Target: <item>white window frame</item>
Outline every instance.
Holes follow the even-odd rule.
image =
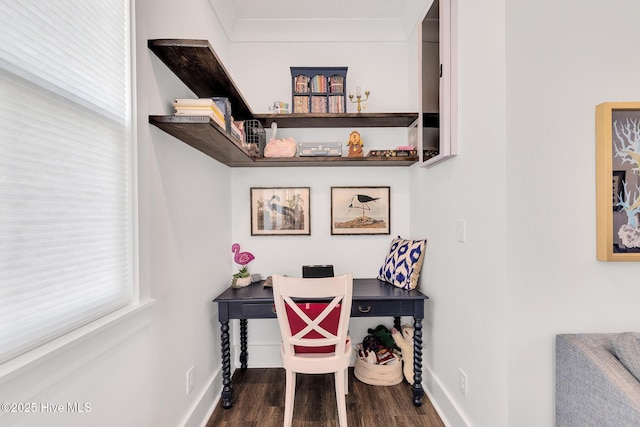
[[[138,231],[137,150],[136,137],[137,133],[136,114],[135,56],[135,0],[129,0],[129,22],[128,31],[129,57],[128,76],[130,84],[130,127],[129,132],[131,163],[131,171],[132,261],[133,288],[131,301],[128,305],[95,320],[0,364],[0,402],[23,402],[43,390],[145,327],[151,322],[151,308],[155,301],[147,297],[141,302],[139,286]]]

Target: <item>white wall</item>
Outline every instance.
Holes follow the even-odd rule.
[[[558,333],[589,332],[619,332],[640,329],[637,302],[640,298],[638,263],[604,263],[596,260],[595,185],[595,105],[608,101],[637,101],[640,97],[640,88],[636,83],[640,59],[636,54],[640,31],[635,18],[640,15],[640,2],[617,0],[598,6],[590,2],[577,1],[555,2],[546,0],[509,2],[507,8],[507,143],[507,169],[508,327],[508,354],[509,426],[534,426],[553,425],[554,418],[554,335]]]
[[[207,0],[189,1],[189,8],[178,2],[165,1],[137,0],[138,80],[138,142],[142,151],[139,161],[142,176],[140,200],[142,204],[143,244],[141,251],[144,258],[142,284],[157,301],[150,329],[152,359],[148,360],[153,375],[144,399],[148,396],[150,411],[148,421],[137,425],[200,425],[221,387],[219,328],[217,320],[217,306],[211,301],[227,286],[224,280],[231,266],[228,247],[231,236],[228,226],[231,213],[229,203],[231,170],[147,123],[148,114],[172,114],[171,102],[174,97],[189,97],[193,95],[146,46],[147,40],[155,38],[192,38],[209,40],[224,61],[228,56],[228,43]],[[195,366],[195,389],[186,396],[186,373],[190,366]]]
[[[252,273],[261,273],[264,277],[276,273],[300,277],[302,265],[317,264],[333,264],[336,275],[352,272],[355,277],[376,277],[391,242],[392,236],[412,237],[409,231],[409,211],[403,207],[409,205],[411,196],[406,183],[408,179],[408,168],[238,168],[233,170],[232,189],[232,233],[234,241],[239,242],[242,249],[252,252],[257,258],[247,266]],[[330,226],[331,186],[390,186],[391,204],[391,235],[332,236]],[[311,236],[251,236],[249,209],[250,187],[310,187],[310,214]],[[252,366],[281,366],[279,347],[281,341],[277,321],[249,321],[248,343]],[[359,342],[367,333],[367,329],[383,324],[390,328],[393,324],[393,319],[351,319],[350,335],[355,342]],[[235,346],[239,345],[238,334],[234,335]]]
[[[322,168],[309,167],[305,168],[235,168],[232,172],[232,238],[241,244],[242,249],[252,252],[257,258],[249,265],[250,271],[268,275],[275,273],[300,276],[303,264],[334,264],[336,275],[351,272],[357,277],[375,277],[387,251],[393,236],[411,237],[409,230],[409,207],[412,201],[409,186],[409,168],[346,168],[342,167]],[[290,66],[348,66],[347,91],[354,93],[357,85],[371,92],[367,112],[391,111],[396,112],[417,111],[417,106],[408,104],[408,47],[406,43],[328,43],[288,42],[284,43],[234,43],[231,50],[232,60],[228,66],[236,83],[255,112],[265,113],[273,102],[279,100],[291,103],[291,79]],[[330,190],[331,186],[391,186],[391,235],[357,236],[332,236],[330,226]],[[250,187],[311,187],[311,236],[251,236],[249,206]],[[250,359],[252,366],[280,366],[279,349],[280,337],[276,321],[250,321],[248,337],[249,353],[261,355]],[[407,129],[375,128],[358,128],[364,142],[364,152],[376,148],[394,148],[407,142]],[[355,128],[321,129],[294,129],[278,128],[277,137],[291,136],[298,141],[341,141],[346,156],[349,133]],[[366,336],[368,328],[374,328],[381,323],[391,328],[393,319],[351,319],[350,334],[356,342]],[[355,104],[349,104],[347,112],[356,112]],[[236,347],[240,343],[234,334]],[[272,134],[268,129],[267,138]]]
[[[507,256],[506,239],[505,108],[504,65],[504,1],[498,0],[481,2],[459,1],[459,80],[459,156],[430,168],[413,167],[411,171],[411,188],[414,201],[411,206],[411,232],[429,238],[427,256],[423,270],[422,291],[431,297],[427,304],[425,327],[425,386],[449,426],[516,426],[507,422],[507,367],[506,282]],[[466,243],[457,242],[456,222],[459,218],[466,222]],[[458,389],[459,368],[468,375],[466,399]]]
[[[373,43],[357,42],[299,42],[292,41],[279,43],[233,43],[229,65],[234,80],[241,90],[247,101],[256,113],[268,113],[268,107],[275,101],[284,101],[291,103],[291,66],[348,66],[346,92],[355,94],[355,86],[361,86],[363,93],[366,89],[371,91],[366,112],[395,112],[416,111],[417,106],[408,111],[408,87],[406,83],[408,76],[408,45],[404,42]],[[356,105],[347,99],[347,112],[357,112]],[[344,140],[348,140],[348,132]]]
[[[554,426],[555,334],[574,332],[616,332],[639,329],[636,301],[640,295],[637,263],[598,263],[595,248],[595,105],[604,101],[637,101],[640,91],[635,83],[639,59],[631,53],[640,35],[634,20],[640,6],[636,2],[616,1],[601,7],[581,2],[521,1],[507,3],[500,0],[485,2],[459,2],[460,89],[459,128],[460,156],[428,170],[412,169],[413,192],[425,196],[412,207],[412,234],[421,231],[430,238],[423,290],[431,296],[426,368],[433,377],[428,389],[451,426]],[[467,243],[456,243],[455,222],[459,217],[467,221]],[[458,367],[469,375],[467,399],[458,391]]]

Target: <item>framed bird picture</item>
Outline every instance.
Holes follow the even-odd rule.
[[[390,186],[381,187],[331,187],[331,235],[340,235],[390,234]]]
[[[292,187],[251,187],[250,191],[251,205],[251,236],[270,235],[310,235],[310,187]]]

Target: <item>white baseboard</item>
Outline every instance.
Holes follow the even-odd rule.
[[[423,386],[425,393],[443,422],[448,427],[472,427],[454,400],[450,398],[450,393],[444,388],[436,375],[425,367],[423,370]]]
[[[220,364],[218,368],[211,376],[197,398],[189,409],[180,427],[205,427],[212,415],[221,397],[222,387],[222,367]],[[281,346],[277,345],[265,345],[251,346],[248,348],[249,360],[249,366],[259,368],[273,368],[282,366],[279,350]],[[239,344],[232,347],[231,376],[236,369],[241,367],[239,359],[240,349]],[[251,354],[260,356],[259,358],[251,359]]]
[[[222,374],[221,364],[209,379],[189,409],[183,421],[180,425],[182,427],[205,427],[213,412],[219,400],[222,389]]]
[[[222,367],[220,364],[217,369],[211,376],[192,405],[189,408],[183,420],[179,425],[182,427],[205,427],[217,405],[221,397],[222,387]],[[280,345],[260,345],[248,347],[249,361],[249,366],[259,368],[263,368],[282,367],[279,351]],[[233,359],[231,365],[231,376],[240,366],[239,356],[240,352],[240,345],[235,345],[232,350]],[[261,356],[256,360],[251,359],[252,354]]]

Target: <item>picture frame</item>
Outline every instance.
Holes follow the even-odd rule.
[[[362,187],[348,186],[346,187],[331,187],[331,235],[390,235],[390,186],[366,186]]]
[[[251,236],[296,235],[311,235],[310,220],[310,187],[250,187]]]
[[[603,261],[640,261],[640,102],[606,102],[596,106],[596,183],[597,259]]]

